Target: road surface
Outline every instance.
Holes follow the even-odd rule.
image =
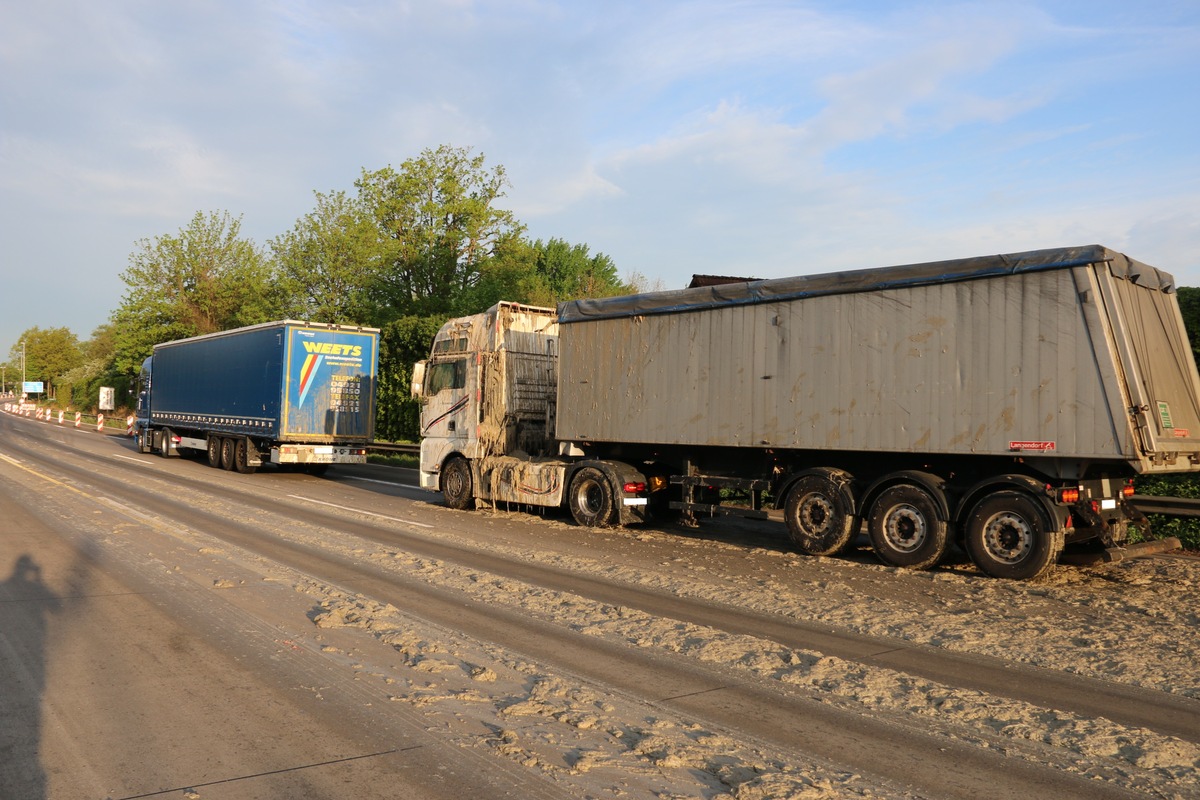
[[[1062,567],[1043,585],[987,580],[964,560],[925,573],[898,571],[875,563],[866,548],[839,559],[804,558],[789,551],[779,525],[727,521],[688,528],[588,530],[559,517],[512,511],[454,512],[412,485],[412,473],[380,467],[334,468],[323,479],[266,467],[250,476],[210,469],[202,460],[139,455],[128,439],[5,415],[0,422],[0,798],[574,798],[1071,797],[1200,796],[1200,692],[1195,677],[1200,559],[1158,557],[1094,568]]]

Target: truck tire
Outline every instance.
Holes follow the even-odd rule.
[[[568,494],[568,502],[572,516],[579,525],[586,527],[608,527],[616,523],[617,510],[611,486],[603,473],[594,468],[587,467],[578,471],[572,478]]]
[[[459,510],[467,510],[473,508],[474,503],[472,471],[469,462],[465,459],[458,456],[449,460],[444,466],[441,473],[441,490],[448,507]]]
[[[249,448],[253,445],[244,437],[236,439],[234,457],[234,468],[238,473],[245,474],[253,474],[258,467],[249,465]]]
[[[222,438],[210,435],[207,439],[207,461],[210,467],[219,468],[221,463]]]
[[[992,577],[1021,580],[1035,580],[1044,576],[1052,570],[1064,546],[1063,530],[1051,530],[1051,525],[1035,500],[1020,492],[1002,491],[985,498],[975,506],[968,520],[965,535],[966,549],[972,560],[981,571]]]
[[[173,434],[169,428],[163,428],[161,431],[161,437],[159,443],[159,455],[165,458],[172,457],[171,444]]]
[[[826,556],[834,555],[845,549],[857,532],[857,518],[853,514],[841,487],[827,476],[811,473],[801,478],[792,485],[788,492],[785,508],[785,518],[790,537],[799,551],[807,555]]]
[[[234,468],[235,460],[235,440],[231,438],[221,438],[221,458],[220,462],[222,469],[231,470]]]
[[[900,484],[890,487],[880,494],[872,505],[867,525],[873,548],[878,558],[888,565],[916,569],[927,569],[936,565],[945,554],[948,544],[948,527],[946,521],[939,518],[937,503],[923,488],[910,484]]]
[[[140,454],[150,454],[152,451],[152,432],[147,427],[139,431],[137,435],[137,449]]]

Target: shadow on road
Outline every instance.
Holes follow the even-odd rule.
[[[40,757],[42,703],[46,677],[45,647],[48,616],[62,611],[64,601],[44,583],[40,566],[30,554],[21,554],[14,563],[11,574],[0,586],[0,798],[24,798],[42,800],[46,798],[46,776]]]

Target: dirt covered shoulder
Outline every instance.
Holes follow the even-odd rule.
[[[943,566],[923,572],[879,565],[864,538],[846,555],[827,559],[791,553],[781,526],[730,520],[703,523],[699,529],[631,529],[594,536],[595,542],[569,532],[571,526],[551,519],[540,524],[550,535],[567,533],[565,543],[527,551],[525,556],[566,568],[748,610],[822,622],[858,633],[881,636],[1198,698],[1200,689],[1194,666],[1200,659],[1200,558],[1187,554],[1169,554],[1093,566],[1060,565],[1039,582],[996,580],[981,574],[962,553],[953,553]],[[490,524],[505,527],[503,515]]]
[[[1095,567],[1061,566],[1039,584],[990,579],[962,560],[922,573],[877,564],[865,547],[840,558],[797,556],[768,534],[726,524],[702,525],[700,530],[581,530],[564,522],[490,511],[471,514],[431,508],[439,540],[455,539],[490,552],[617,585],[637,586],[679,597],[880,637],[1166,693],[1187,705],[1200,699],[1194,674],[1200,559],[1163,556]],[[591,636],[643,650],[682,655],[719,670],[862,715],[878,716],[898,726],[991,750],[1118,789],[1180,798],[1200,794],[1200,736],[1185,738],[1037,705],[763,639],[693,624],[648,610],[610,603],[384,547],[356,553],[386,568],[457,590],[493,607],[506,606]],[[705,797],[908,796],[904,791],[855,776],[855,762],[822,765],[791,754],[743,751],[719,731],[689,732],[687,719],[668,722],[585,690],[552,670],[437,635],[396,609],[364,606],[360,598],[325,598],[320,626],[365,628],[403,653],[408,664],[439,676],[411,684],[405,696],[461,715],[461,702],[501,710],[503,735],[490,743],[499,752],[553,775],[588,773],[590,790],[608,769],[647,769],[643,789],[663,781],[677,791],[684,783],[668,764],[706,776]],[[542,739],[531,739],[511,722],[524,714],[540,720]],[[729,762],[748,772],[734,776],[719,767]],[[633,786],[617,781],[598,794]],[[565,752],[593,754],[561,762]],[[550,734],[554,722],[572,730]],[[627,737],[633,728],[649,739]]]

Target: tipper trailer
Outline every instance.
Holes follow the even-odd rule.
[[[206,453],[209,465],[251,474],[264,462],[296,466],[318,474],[333,464],[357,464],[366,462],[366,447],[373,439],[378,348],[378,329],[286,320],[157,344],[141,371],[135,434],[140,451],[172,456],[184,449]]]
[[[791,539],[802,553],[831,556],[847,547],[864,524],[877,557],[892,566],[933,567],[957,541],[982,571],[996,577],[1035,578],[1052,568],[1067,545],[1113,550],[1127,545],[1131,526],[1146,527],[1145,517],[1130,504],[1134,475],[1200,471],[1200,382],[1169,274],[1094,245],[856,271],[757,281],[564,303],[556,311],[507,303],[445,324],[414,374],[414,393],[422,398],[421,482],[459,509],[478,504],[566,505],[581,525],[629,524],[661,515],[737,514],[765,518],[767,502],[782,510]],[[741,494],[741,506],[720,502],[731,493]]]

